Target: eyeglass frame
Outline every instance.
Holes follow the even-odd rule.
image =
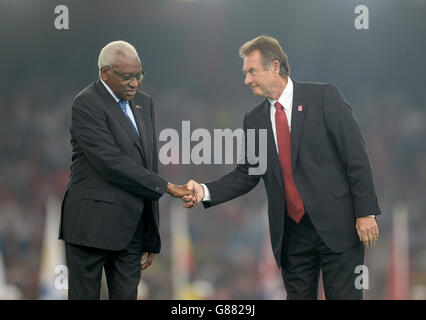
[[[137,81],[141,82],[144,78],[145,76],[145,72],[142,70],[143,71],[139,74],[127,74],[129,75],[123,74],[115,70],[110,66],[106,66],[110,69],[119,76],[120,76],[122,80],[126,83],[128,83],[132,81],[134,77]],[[125,78],[130,78],[128,79]]]

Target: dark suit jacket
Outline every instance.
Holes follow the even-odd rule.
[[[295,183],[299,191],[307,212],[320,236],[330,249],[341,252],[359,242],[355,226],[356,218],[380,214],[374,187],[372,173],[364,143],[358,126],[351,112],[351,108],[337,88],[331,84],[297,82],[293,80],[294,87],[292,112],[291,135],[292,166]],[[262,103],[247,113],[244,119],[244,129],[267,129],[267,171],[261,176],[248,175],[248,162],[238,165],[235,170],[221,178],[205,184],[210,191],[212,202],[202,202],[206,208],[228,201],[252,190],[262,177],[265,184],[268,201],[268,213],[271,241],[276,262],[281,266],[281,253],[284,234],[284,215],[286,209],[282,173],[271,125],[269,100],[265,99]],[[298,111],[299,104],[303,106],[302,111]],[[256,144],[256,153],[260,147]]]
[[[167,181],[158,175],[158,161],[156,140],[154,111],[151,97],[138,90],[137,94],[130,104],[141,137],[139,138],[132,125],[117,103],[99,79],[79,93],[73,102],[71,127],[72,161],[70,178],[67,185],[62,205],[61,222],[58,238],[70,243],[109,250],[122,250],[127,246],[133,236],[142,216],[145,237],[144,242],[144,251],[158,253],[161,246],[158,228],[159,219],[158,200],[165,192]]]

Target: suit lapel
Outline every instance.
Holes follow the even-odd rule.
[[[141,142],[141,140],[135,131],[130,121],[123,112],[120,107],[120,106],[111,95],[100,81],[99,79],[97,83],[98,90],[101,92],[106,108],[113,114],[114,117],[119,123],[122,127],[130,136],[138,148],[142,156],[144,156],[143,148]]]
[[[152,165],[151,161],[152,157],[150,153],[151,148],[147,141],[151,141],[149,135],[151,130],[147,130],[146,107],[143,106],[136,103],[137,107],[135,107],[135,103],[133,101],[129,101],[129,104],[135,119],[138,129],[140,135],[140,139],[144,152],[145,159],[148,167],[148,169],[152,169]]]
[[[272,128],[270,112],[270,104],[268,99],[266,99],[263,106],[265,127],[267,128],[267,143],[268,167],[273,171],[272,175],[276,177],[283,192],[284,192],[283,179],[282,171],[274,136]]]
[[[295,164],[297,159],[302,133],[304,121],[308,106],[304,101],[304,94],[300,84],[292,79],[293,83],[293,100],[291,120],[291,146],[292,166],[293,174],[295,169]]]

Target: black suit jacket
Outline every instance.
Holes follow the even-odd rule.
[[[329,248],[337,252],[341,252],[357,243],[359,239],[355,229],[356,218],[380,214],[374,187],[371,169],[361,133],[356,121],[352,115],[351,108],[337,88],[331,84],[298,82],[293,80],[294,85],[291,128],[291,142],[292,164],[294,179],[306,209],[317,231]],[[265,184],[268,201],[268,213],[271,241],[276,262],[281,266],[281,253],[284,234],[284,215],[286,209],[282,173],[271,125],[269,100],[265,99],[262,103],[247,113],[244,119],[244,129],[267,129],[267,169],[265,173],[257,176],[248,174],[249,165],[246,157],[246,164],[239,164],[236,169],[218,180],[206,183],[211,195],[212,202],[203,202],[205,207],[210,207],[232,199],[252,190],[262,177]],[[256,154],[259,149],[257,137],[256,139]],[[303,106],[301,111],[297,111],[299,104]]]
[[[161,247],[158,225],[159,221],[158,200],[165,192],[167,181],[158,175],[158,162],[153,103],[151,97],[138,90],[130,105],[140,134],[140,138],[118,104],[99,79],[79,93],[73,102],[71,127],[72,161],[70,178],[67,184],[62,206],[61,221],[59,238],[69,243],[110,250],[122,250],[127,246],[134,234],[141,218],[143,219],[144,237],[144,251],[158,253]]]

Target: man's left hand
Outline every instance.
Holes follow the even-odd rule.
[[[153,260],[155,255],[154,253],[150,253],[144,252],[141,257],[141,270],[144,270],[151,266]]]
[[[375,217],[362,217],[356,219],[356,228],[360,241],[362,241],[363,242],[365,247],[369,248],[373,246],[376,242],[377,241],[379,236],[379,232],[378,225],[377,225]]]

